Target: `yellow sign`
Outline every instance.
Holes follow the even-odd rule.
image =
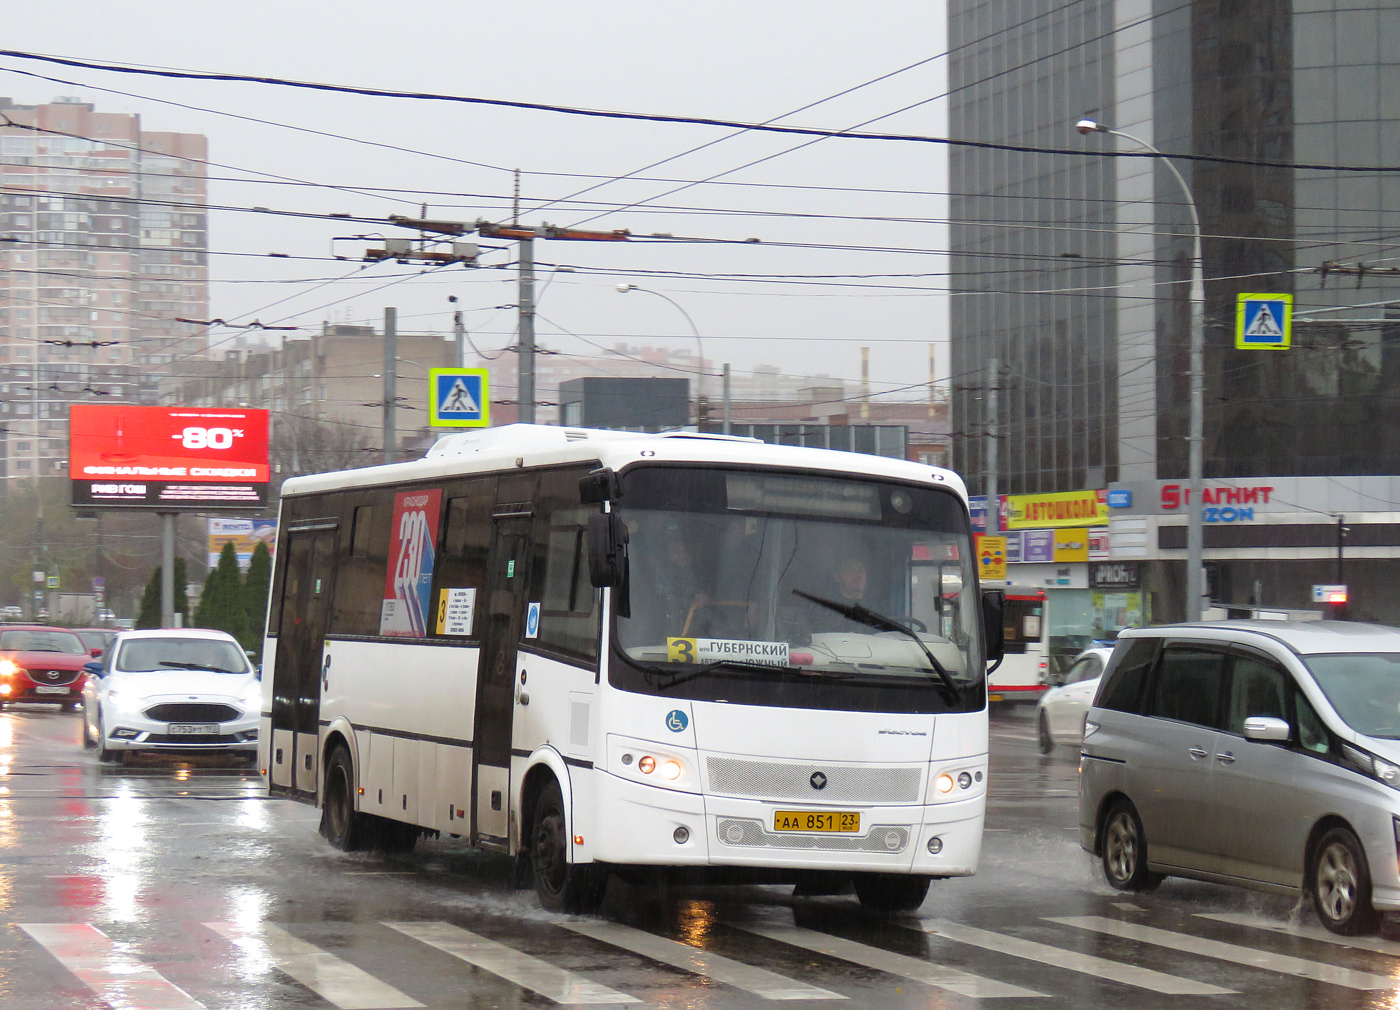
[[[1007,578],[1006,567],[1007,538],[1003,536],[977,535],[977,549],[979,577],[982,581],[1003,581]]]
[[[1089,554],[1088,549],[1088,530],[1075,528],[1054,529],[1053,558],[1054,562],[1087,562]]]
[[[667,658],[668,662],[693,663],[697,662],[697,643],[695,639],[683,638],[667,638]]]
[[[1009,511],[1006,525],[1009,530],[1105,525],[1109,515],[1105,491],[1092,490],[1007,496]]]

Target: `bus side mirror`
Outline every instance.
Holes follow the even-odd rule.
[[[622,494],[619,477],[611,468],[603,467],[591,471],[580,480],[579,485],[581,503],[587,505],[614,501],[620,498]]]
[[[984,627],[986,660],[990,663],[999,663],[1004,655],[1004,634],[1003,615],[1006,596],[1003,590],[988,589],[982,591],[982,614]]]
[[[588,555],[590,580],[592,585],[599,588],[623,586],[625,582],[627,566],[627,550],[628,534],[619,514],[614,512],[589,516],[588,531]]]

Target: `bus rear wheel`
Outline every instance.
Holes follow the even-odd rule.
[[[880,914],[889,914],[913,911],[921,906],[927,895],[931,883],[928,877],[899,874],[868,873],[855,875],[854,884],[856,895],[863,907]]]
[[[368,817],[355,809],[353,765],[348,750],[343,746],[337,746],[332,751],[326,766],[320,833],[336,848],[342,851],[356,851],[364,848]]]
[[[530,842],[530,856],[535,890],[542,907],[550,911],[587,914],[595,913],[601,905],[606,891],[607,873],[603,868],[590,864],[575,864],[568,861],[567,821],[561,789],[552,779],[543,789],[536,804]]]

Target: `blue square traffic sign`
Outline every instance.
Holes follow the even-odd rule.
[[[1237,301],[1236,340],[1236,349],[1260,349],[1287,350],[1291,344],[1291,321],[1293,296],[1289,294],[1240,294]]]
[[[436,368],[429,371],[429,411],[430,425],[442,427],[484,427],[489,425],[489,374],[487,369],[467,368]]]

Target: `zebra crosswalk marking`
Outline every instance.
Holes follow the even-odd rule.
[[[94,926],[85,923],[61,924],[18,924],[21,929],[42,946],[71,973],[102,1000],[117,1010],[206,1010],[205,1006],[151,968],[123,951],[115,942]]]
[[[794,980],[765,969],[741,963],[713,952],[620,924],[598,921],[562,922],[565,928],[585,936],[700,975],[768,1000],[824,1000],[847,999],[844,995]]]
[[[1047,994],[975,975],[968,972],[823,933],[797,927],[730,923],[733,928],[741,929],[770,939],[897,976],[942,990],[973,998],[1042,997]]]
[[[1400,987],[1400,980],[1283,954],[1279,954],[1183,933],[1098,916],[1049,917],[1047,921],[1168,948],[1228,962],[1338,985],[1357,990],[1388,990]]]
[[[640,1003],[640,999],[591,981],[578,974],[451,924],[443,922],[383,922],[390,928],[560,1004],[619,1004]]]
[[[272,924],[262,923],[249,926],[229,923],[204,923],[207,927],[255,957],[264,958],[281,971],[342,1010],[398,1010],[425,1006],[362,970]]]
[[[1233,994],[1232,990],[1136,966],[1003,934],[940,920],[925,920],[919,924],[924,932],[996,952],[1169,995],[1216,995]]]
[[[1340,946],[1400,957],[1400,943],[1374,937],[1337,935],[1319,926],[1287,924],[1258,915],[1229,913],[1197,913],[1195,917],[1236,925],[1268,931]]]

